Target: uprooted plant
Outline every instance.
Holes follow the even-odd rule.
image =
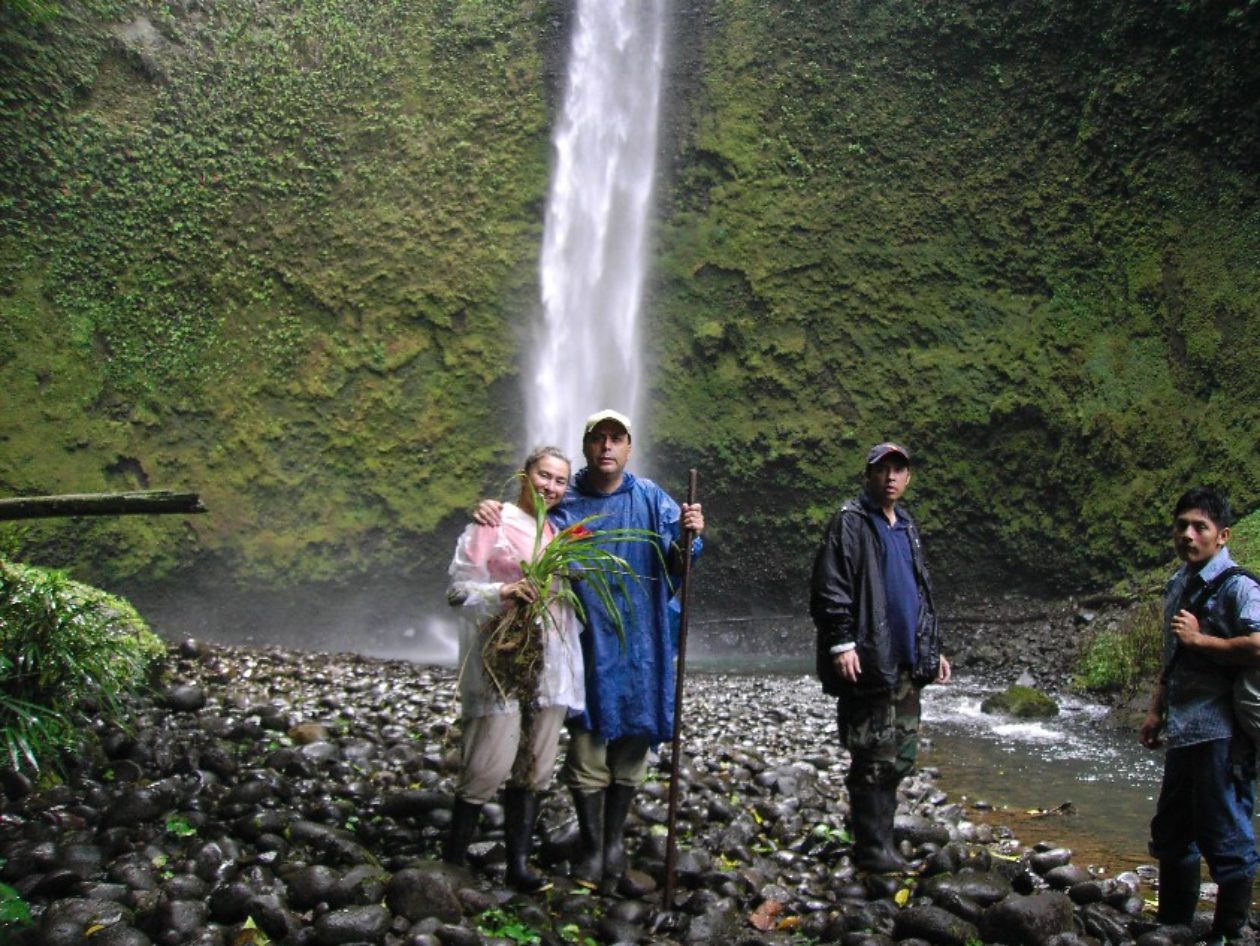
[[[546,505],[535,491],[533,507],[536,526],[532,560],[520,562],[523,577],[536,591],[532,601],[518,601],[484,623],[481,628],[481,657],[486,674],[503,700],[516,699],[520,707],[523,730],[528,730],[537,701],[538,683],[542,669],[546,636],[561,633],[566,608],[571,608],[582,622],[587,616],[581,599],[574,589],[574,583],[581,582],[608,616],[624,646],[625,634],[622,613],[617,600],[629,601],[628,582],[640,580],[626,561],[609,547],[625,542],[649,542],[660,556],[659,537],[649,530],[627,528],[591,529],[599,515],[586,517],[558,532],[545,545]],[[520,745],[529,745],[529,739],[523,734]]]

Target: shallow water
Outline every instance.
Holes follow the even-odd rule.
[[[939,769],[938,784],[953,801],[969,806],[972,820],[1008,826],[1026,846],[1045,841],[1072,848],[1075,862],[1105,869],[1110,875],[1153,862],[1146,851],[1147,834],[1162,771],[1163,754],[1142,749],[1134,732],[1117,730],[1102,721],[1107,709],[1072,695],[1053,694],[1060,706],[1059,716],[1044,720],[1021,721],[982,713],[981,702],[1002,688],[962,674],[948,684],[924,689],[922,765]],[[688,662],[694,672],[769,673],[803,677],[802,685],[817,687],[810,667],[798,658],[749,660],[731,657],[702,656]],[[1051,813],[1068,802],[1072,814]]]
[[[924,720],[925,747],[920,762],[940,770],[939,785],[955,801],[972,806],[980,802],[992,807],[989,812],[973,811],[976,820],[1009,825],[1026,845],[1046,840],[1072,848],[1078,863],[1105,868],[1109,874],[1152,862],[1146,851],[1147,833],[1162,770],[1162,754],[1141,748],[1134,733],[1100,724],[1106,708],[1069,696],[1059,696],[1060,715],[1046,720],[1018,721],[984,714],[979,708],[984,698],[998,689],[964,676],[947,685],[925,689]],[[1060,806],[1070,806],[1070,813],[1059,813]]]

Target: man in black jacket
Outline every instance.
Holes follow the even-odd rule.
[[[909,451],[892,442],[874,446],[867,454],[863,494],[843,505],[830,522],[816,556],[811,585],[811,612],[817,631],[817,667],[825,692],[837,697],[839,735],[852,758],[846,782],[850,798],[850,822],[856,867],[866,871],[893,872],[908,869],[892,841],[898,783],[913,770],[917,755],[921,688],[930,682],[947,683],[951,667],[941,651],[941,636],[917,526],[899,503],[911,479]]]

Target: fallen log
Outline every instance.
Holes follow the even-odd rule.
[[[109,515],[152,514],[194,514],[207,512],[198,494],[156,490],[112,493],[20,497],[0,499],[0,521],[39,518]]]

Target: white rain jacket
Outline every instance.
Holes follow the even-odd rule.
[[[511,502],[502,506],[502,521],[498,527],[470,524],[460,537],[449,570],[448,600],[460,607],[459,661],[462,716],[467,719],[488,715],[520,712],[516,699],[503,700],[483,669],[479,628],[490,617],[506,609],[499,596],[500,587],[523,577],[519,562],[533,558],[536,529],[535,518]],[[553,625],[547,629],[543,650],[543,666],[539,681],[538,704],[542,707],[565,705],[571,714],[585,710],[583,662],[579,640],[580,624],[570,606],[558,603],[552,605]],[[544,526],[543,545],[549,543],[556,533],[549,521]]]

